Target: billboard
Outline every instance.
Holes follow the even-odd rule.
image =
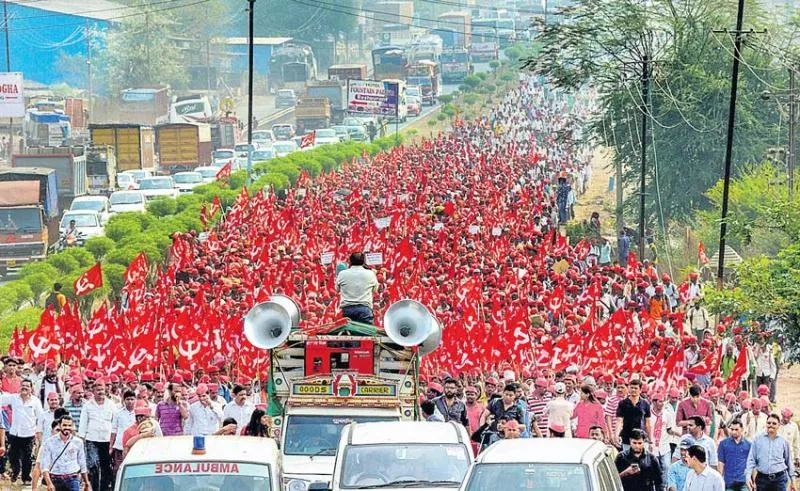
[[[397,114],[398,108],[398,83],[393,82],[366,80],[354,80],[350,79],[348,82],[348,88],[347,111],[352,113],[369,114],[392,116]]]
[[[17,118],[25,116],[25,104],[23,92],[23,74],[20,72],[0,72],[0,118]]]

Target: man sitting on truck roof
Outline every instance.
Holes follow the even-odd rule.
[[[340,292],[340,306],[344,316],[354,321],[373,325],[373,296],[378,290],[378,283],[376,275],[373,271],[365,268],[365,255],[361,253],[353,253],[350,257],[350,268],[338,273],[335,284],[336,290]]]

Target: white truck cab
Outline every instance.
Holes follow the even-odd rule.
[[[399,408],[306,407],[302,406],[286,407],[285,419],[281,436],[283,460],[283,480],[286,491],[306,491],[312,483],[328,483],[334,471],[335,458],[342,431],[354,422],[358,424],[385,421],[400,421]]]
[[[133,446],[120,467],[114,491],[134,491],[156,489],[163,491],[193,490],[216,491],[247,491],[251,490],[278,491],[282,490],[281,475],[281,455],[273,439],[241,436],[205,436],[205,454],[193,454],[193,436],[175,436],[142,439]]]
[[[528,439],[500,440],[483,451],[477,458],[471,467],[459,491],[493,491],[499,489],[510,491],[520,490],[551,491],[567,490],[572,491],[624,491],[609,448],[602,442],[586,439],[532,438]]]
[[[330,490],[335,491],[373,489],[399,490],[411,487],[425,490],[458,489],[473,459],[473,452],[468,431],[459,423],[401,421],[377,423],[353,423],[344,428],[340,440]],[[314,485],[312,489],[323,489],[319,485]]]

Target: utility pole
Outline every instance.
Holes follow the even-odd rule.
[[[92,35],[89,22],[87,18],[85,25],[87,41],[87,88],[88,104],[87,111],[91,119],[93,112],[93,91],[92,68],[92,53],[91,49]]]
[[[787,165],[788,177],[787,181],[788,187],[788,200],[792,204],[794,196],[794,173],[796,161],[796,137],[797,103],[797,95],[795,92],[795,75],[796,65],[792,64],[789,69],[789,92],[788,96],[789,108],[789,146],[787,156]]]
[[[248,0],[249,4],[248,12],[249,16],[248,61],[248,128],[247,137],[248,149],[247,172],[247,184],[250,185],[252,178],[252,153],[251,149],[252,141],[252,133],[255,129],[253,123],[253,99],[254,69],[254,5],[256,0]]]
[[[6,71],[11,73],[10,52],[10,42],[9,21],[7,8],[8,0],[3,0],[3,17],[5,29],[5,47],[6,67]],[[11,161],[11,157],[14,147],[13,118],[9,118],[9,140],[7,156],[9,166]]]
[[[733,143],[738,83],[741,53],[744,6],[744,0],[738,0],[738,5],[736,27],[734,34],[734,56],[731,79],[731,89],[725,158],[724,166],[723,194],[719,243],[717,278],[717,288],[721,290],[723,286],[723,279],[725,262],[728,204],[731,173],[732,147]]]
[[[648,104],[651,67],[651,62],[649,54],[649,46],[646,46],[642,61],[641,89],[642,103],[641,111],[642,115],[641,142],[640,194],[639,225],[639,238],[638,243],[639,257],[642,261],[645,256],[645,245],[646,217],[645,213],[646,197],[646,167],[647,145],[647,126],[649,114],[649,108]]]

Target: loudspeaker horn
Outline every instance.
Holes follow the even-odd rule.
[[[421,357],[429,354],[436,350],[439,346],[441,344],[443,331],[440,321],[434,316],[432,316],[432,328],[431,332],[420,345],[418,352]]]
[[[290,334],[292,325],[292,319],[290,314],[284,306],[274,301],[268,301],[257,304],[244,316],[244,334],[251,344],[262,349],[272,349],[284,343]]]
[[[396,302],[384,313],[384,329],[389,338],[399,345],[408,347],[422,344],[433,330],[434,318],[425,306],[413,300],[407,299]]]
[[[301,313],[299,305],[290,297],[280,294],[274,294],[270,297],[270,301],[274,302],[284,307],[288,313],[291,319],[291,324],[293,327],[299,325],[301,318]]]

